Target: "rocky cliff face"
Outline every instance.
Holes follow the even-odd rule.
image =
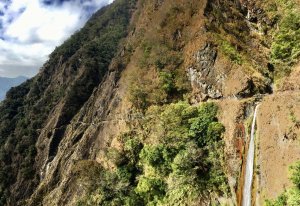
[[[60,47],[55,50],[48,61],[37,76],[18,87],[13,89],[8,93],[7,98],[1,105],[1,166],[1,197],[3,202],[10,205],[23,204],[25,200],[29,198],[43,179],[50,162],[58,155],[60,146],[68,132],[68,126],[93,94],[100,83],[104,83],[109,74],[109,64],[117,53],[120,40],[126,36],[129,23],[134,7],[134,3],[121,1],[108,8],[104,8],[95,14],[83,29],[75,34]],[[60,179],[56,174],[49,184],[55,186]],[[122,63],[113,66],[117,69],[122,69]],[[78,136],[75,142],[80,140],[80,133]]]
[[[240,204],[243,173],[244,154],[247,148],[248,128],[255,102],[263,101],[258,115],[257,154],[257,172],[255,189],[260,192],[255,196],[261,204],[265,199],[276,197],[288,183],[288,176],[275,178],[276,171],[285,172],[289,164],[300,159],[298,128],[297,120],[300,116],[297,106],[298,102],[297,69],[291,61],[280,57],[272,40],[277,38],[286,15],[279,15],[280,11],[287,12],[286,8],[277,1],[195,0],[186,1],[176,0],[162,0],[134,1],[116,0],[113,4],[97,12],[82,30],[78,32],[52,53],[49,60],[37,76],[9,92],[7,98],[0,107],[0,205],[77,205],[110,204],[123,205],[111,196],[105,198],[97,189],[108,179],[104,171],[114,171],[119,165],[107,157],[113,149],[120,151],[126,149],[120,138],[129,134],[141,137],[144,146],[152,143],[163,137],[160,127],[147,118],[164,121],[163,112],[172,103],[184,101],[192,105],[200,105],[204,102],[213,102],[219,106],[218,120],[226,127],[221,139],[224,143],[219,158],[222,162],[208,163],[219,168],[204,166],[202,176],[211,171],[219,171],[219,176],[226,175],[225,187],[215,181],[211,191],[201,193],[201,197],[189,199],[191,205],[207,205],[215,203],[234,205]],[[116,180],[115,189],[136,187],[138,177],[131,186]],[[146,174],[151,173],[150,168],[144,168]],[[281,159],[279,164],[274,164],[277,157]],[[114,193],[109,190],[107,185],[107,194]],[[169,205],[162,200],[159,204]],[[160,114],[157,108],[163,108]],[[170,131],[166,129],[164,136]]]

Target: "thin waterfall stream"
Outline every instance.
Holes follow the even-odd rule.
[[[243,196],[242,206],[251,206],[251,196],[253,177],[254,163],[255,145],[254,141],[255,137],[255,129],[257,113],[259,106],[258,104],[255,109],[253,119],[252,121],[251,134],[248,151],[246,163],[245,180],[243,190]]]

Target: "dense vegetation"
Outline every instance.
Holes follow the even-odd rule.
[[[300,204],[300,162],[298,162],[293,166],[291,168],[292,173],[291,178],[292,183],[293,182],[294,186],[295,187],[291,188],[288,189],[275,200],[271,201],[270,200],[266,201],[266,206],[299,206]]]
[[[194,107],[184,102],[180,102],[161,106],[151,106],[146,112],[142,119],[136,120],[135,125],[129,132],[117,137],[120,147],[110,147],[107,152],[107,157],[106,162],[111,162],[113,166],[107,169],[102,169],[97,178],[95,186],[88,196],[79,202],[78,205],[197,205],[201,202],[214,202],[214,198],[228,195],[228,190],[227,179],[224,174],[224,170],[223,143],[222,136],[224,129],[223,125],[218,122],[216,117],[217,113],[217,106],[211,103],[204,104],[199,107]]]
[[[57,48],[50,56],[49,60],[44,66],[43,70],[38,76],[16,88],[11,89],[7,94],[7,98],[0,106],[0,205],[6,205],[7,201],[16,205],[19,199],[24,199],[30,195],[39,181],[39,175],[36,171],[35,158],[37,153],[36,142],[42,128],[43,128],[48,116],[53,110],[59,101],[63,102],[63,109],[56,127],[60,134],[58,135],[54,134],[50,147],[49,156],[55,155],[63,133],[66,126],[90,96],[94,89],[100,82],[108,70],[108,67],[118,48],[118,45],[121,39],[126,36],[129,22],[134,1],[119,0],[111,6],[102,9],[94,15],[84,28],[76,33],[61,46]],[[57,82],[54,78],[55,74],[62,72],[61,64],[63,64],[67,67],[63,82]],[[18,184],[19,189],[12,194],[10,193],[12,184]]]
[[[269,15],[271,15],[274,19],[278,19],[278,29],[274,33],[274,40],[271,46],[271,61],[277,66],[276,75],[279,77],[283,76],[289,73],[291,68],[297,61],[300,55],[300,9],[297,3],[293,0],[276,0],[275,3],[269,5],[268,9]]]

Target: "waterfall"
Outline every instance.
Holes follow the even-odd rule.
[[[255,146],[254,141],[255,130],[256,120],[257,113],[259,105],[257,105],[255,109],[254,115],[253,117],[251,130],[251,134],[248,151],[246,163],[245,179],[243,191],[243,199],[242,206],[251,206],[251,192],[253,179],[254,159]]]
[[[246,19],[250,20],[250,16],[251,18],[250,13],[250,11],[249,8],[247,14]]]

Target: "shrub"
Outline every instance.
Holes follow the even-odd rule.
[[[120,151],[114,148],[109,148],[107,152],[107,156],[114,164],[118,166],[122,166],[122,165],[126,164],[127,160],[123,153]]]
[[[211,124],[210,122],[207,132],[207,137],[209,141],[214,142],[220,140],[221,136],[225,131],[225,128],[221,123],[217,122],[212,122]]]
[[[290,64],[295,63],[295,62],[298,58],[300,55],[300,14],[298,13],[291,12],[284,16],[279,26],[280,30],[276,33],[271,49],[271,57],[274,61],[279,60],[286,63]]]
[[[296,206],[300,205],[300,162],[297,162],[296,164],[290,167],[291,171],[292,171],[291,178],[292,182],[294,183],[294,187],[290,188],[274,200],[266,200],[265,204],[267,205],[265,206],[287,206],[285,205],[292,206]]]
[[[163,154],[164,147],[163,145],[159,145],[153,146],[145,145],[140,154],[140,157],[141,161],[154,167],[164,163],[164,159]]]
[[[159,75],[161,82],[162,89],[167,93],[169,94],[175,90],[176,90],[174,82],[174,78],[171,72],[165,72],[163,71],[159,73]]]
[[[146,90],[144,88],[133,84],[130,88],[130,100],[134,107],[143,111],[145,111],[147,107],[148,107],[150,103],[149,102],[148,94]]]
[[[265,204],[267,205],[265,206],[286,206],[287,204],[287,197],[284,195],[280,195],[277,199],[273,201],[267,200]]]
[[[224,40],[220,46],[221,51],[233,62],[240,65],[242,64],[242,57],[234,46],[231,45],[228,41]]]
[[[191,142],[190,144],[186,146],[186,149],[180,151],[176,156],[172,164],[172,169],[175,174],[187,176],[192,176],[192,174],[198,170],[204,169],[204,157],[205,159],[204,151],[196,145]]]
[[[213,141],[217,141],[220,136],[224,131],[224,128],[222,128],[222,125],[214,121],[216,121],[217,109],[216,105],[211,103],[208,103],[199,108],[198,114],[199,115],[195,118],[190,119],[189,123],[191,124],[190,128],[189,133],[190,136],[197,140],[198,144],[202,147],[207,145],[208,143]],[[214,137],[211,136],[215,134],[219,136]]]
[[[296,163],[293,167],[292,165],[291,168],[292,174],[291,179],[294,185],[300,189],[300,162]]]
[[[137,138],[133,138],[128,140],[127,140],[124,145],[124,150],[128,159],[134,163],[136,163],[139,157],[140,151],[142,150],[143,146],[143,145]]]
[[[164,196],[166,189],[166,184],[163,180],[155,178],[141,177],[139,180],[139,182],[135,190],[136,193],[143,197],[143,198],[147,203],[152,201],[155,200],[160,199]]]

